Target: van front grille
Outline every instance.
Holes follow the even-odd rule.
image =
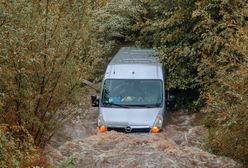
[[[150,128],[132,128],[131,131],[127,131],[127,129],[122,127],[108,127],[108,129],[107,127],[108,131],[112,131],[113,130],[118,132],[133,133],[150,132]]]

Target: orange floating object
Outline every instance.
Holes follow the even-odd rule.
[[[107,128],[105,126],[101,126],[99,129],[100,132],[103,133],[107,131]]]
[[[152,127],[151,130],[152,133],[157,133],[161,130],[157,127]]]

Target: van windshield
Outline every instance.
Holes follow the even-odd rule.
[[[108,107],[149,107],[159,107],[162,105],[163,99],[163,85],[162,80],[148,79],[143,79],[145,80],[139,79],[106,79],[103,86],[102,98],[102,102],[103,106]]]

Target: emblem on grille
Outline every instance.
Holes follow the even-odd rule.
[[[133,130],[132,129],[130,126],[127,126],[125,129],[126,132],[129,133]]]

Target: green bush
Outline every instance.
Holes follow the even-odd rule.
[[[248,108],[247,110],[248,102],[248,91],[247,87],[248,83],[248,69],[247,65],[248,61],[248,50],[247,29],[242,28],[237,31],[235,36],[230,41],[229,49],[230,50],[226,49],[227,52],[231,50],[236,50],[236,52],[243,56],[242,63],[238,61],[237,62],[232,60],[229,64],[218,68],[218,71],[216,71],[216,78],[215,82],[213,82],[208,91],[205,95],[208,101],[208,105],[205,109],[208,113],[205,124],[209,129],[209,136],[207,142],[207,147],[211,149],[215,153],[228,156],[238,160],[248,165],[248,133]],[[225,57],[221,57],[220,60],[225,61],[230,58]]]
[[[68,157],[61,161],[60,162],[58,166],[58,168],[76,168],[76,163],[78,160],[78,156],[76,155],[72,155]]]
[[[39,154],[34,144],[33,138],[32,137],[25,128],[18,126],[17,126],[0,125],[0,167],[5,168],[14,167],[12,168],[26,167],[30,167],[35,165],[35,163],[38,163],[39,158]]]
[[[248,164],[248,152],[247,148],[248,136],[248,112],[247,114],[248,96],[247,88],[248,80],[248,39],[247,32],[248,3],[240,0],[230,1],[225,1],[212,0],[198,6],[202,9],[196,11],[196,13],[206,18],[196,26],[196,32],[203,37],[201,42],[198,46],[198,49],[203,56],[201,60],[201,64],[198,66],[201,76],[205,81],[205,87],[202,94],[207,102],[205,109],[207,116],[204,123],[209,130],[209,135],[207,139],[207,147],[213,152],[217,154],[228,156],[240,161],[246,165]]]
[[[83,79],[93,80],[96,72],[96,68],[99,63],[102,50],[109,51],[105,45],[98,43],[95,34],[90,34],[91,30],[90,24],[91,20],[89,15],[90,5],[82,1],[59,1],[55,0],[51,1],[42,1],[14,0],[12,1],[1,1],[0,4],[0,93],[0,123],[6,123],[11,125],[16,124],[23,126],[28,129],[35,139],[36,144],[43,145],[48,141],[57,127],[72,114],[61,110],[69,104],[74,103],[78,103],[81,99],[77,96],[80,91],[80,84]]]
[[[235,69],[235,72],[228,73],[224,71],[225,72],[223,75],[223,71],[219,72],[220,78],[211,86],[211,90],[208,95],[208,105],[206,109],[208,113],[204,123],[209,130],[209,134],[206,146],[213,152],[217,154],[228,156],[240,161],[247,165],[248,165],[248,125],[248,108],[247,110],[248,102],[248,91],[247,87],[248,83],[248,67],[242,65],[239,69]]]

